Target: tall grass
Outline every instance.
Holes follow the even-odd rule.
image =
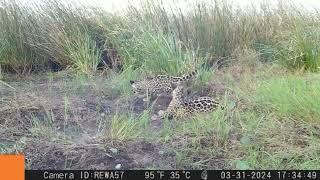
[[[125,40],[124,42],[121,38],[123,33],[127,33],[130,31],[129,27],[118,31],[113,31],[111,39],[113,39],[113,42],[119,50],[122,56],[124,61],[125,67],[140,68],[147,72],[160,73],[166,72],[172,74],[177,74],[184,70],[189,68],[196,63],[192,57],[192,53],[184,51],[177,45],[177,41],[176,37],[169,35],[160,34],[152,30],[146,30],[142,28],[133,30],[130,33],[131,37]]]
[[[52,0],[47,0],[40,4],[35,4],[29,8],[16,1],[5,1],[0,4],[5,8],[0,8],[0,29],[1,33],[0,37],[1,41],[0,44],[1,50],[0,62],[5,68],[19,73],[23,73],[27,71],[40,70],[46,69],[49,65],[50,60],[59,64],[63,67],[71,66],[83,73],[88,73],[89,69],[94,71],[100,58],[101,50],[104,49],[104,42],[98,42],[98,40],[104,41],[104,37],[99,39],[98,35],[103,36],[95,31],[99,31],[99,26],[91,19],[95,16],[90,9],[79,8],[70,4]]]
[[[0,5],[4,8],[0,8],[0,27],[1,35],[0,35],[2,51],[0,61],[3,66],[9,66],[13,70],[19,72],[23,72],[27,69],[31,69],[30,66],[38,64],[35,61],[39,60],[39,55],[32,46],[28,43],[31,38],[30,36],[31,32],[34,32],[38,29],[36,17],[24,7],[19,6],[15,1],[11,2],[4,1]]]
[[[277,60],[288,67],[297,69],[302,68],[318,72],[319,60],[318,46],[319,42],[318,30],[319,24],[319,13],[312,14],[292,4],[280,1],[276,7],[264,2],[258,7],[253,7],[245,9],[236,6],[225,1],[214,1],[206,4],[197,2],[189,11],[184,11],[177,6],[171,9],[166,9],[159,1],[149,1],[141,4],[140,8],[130,6],[124,15],[115,15],[111,16],[99,9],[94,9],[55,0],[46,0],[39,4],[35,4],[30,7],[24,6],[18,1],[1,1],[0,16],[0,45],[1,49],[0,63],[4,69],[22,73],[34,70],[41,70],[48,66],[49,60],[60,63],[63,67],[73,67],[78,71],[85,73],[89,71],[94,71],[101,52],[107,47],[115,47],[120,53],[125,67],[136,68],[141,68],[145,71],[156,73],[166,72],[172,74],[177,74],[197,64],[194,59],[204,59],[199,63],[211,64],[205,61],[212,61],[212,57],[231,56],[240,49],[254,49],[260,56],[260,60],[271,61]]]
[[[197,4],[192,8],[191,12],[183,12],[178,7],[178,11],[172,10],[172,12],[164,9],[160,4],[154,3],[147,3],[140,11],[136,9],[130,9],[129,13],[134,15],[136,20],[135,22],[148,25],[160,32],[173,35],[180,41],[181,45],[189,49],[200,49],[201,54],[211,53],[223,56],[231,55],[234,49],[241,47],[244,48],[251,45],[254,41],[271,38],[273,34],[268,32],[275,28],[279,28],[277,24],[272,22],[276,21],[277,14],[273,16],[275,18],[266,18],[275,12],[259,13],[253,9],[248,11],[239,9],[234,5],[223,2],[216,1],[211,4]]]
[[[198,3],[193,6],[189,12],[184,12],[178,7],[171,10],[165,9],[161,4],[156,2],[143,4],[141,9],[131,7],[128,12],[130,19],[133,23],[130,24],[131,27],[142,26],[146,26],[165,36],[175,37],[176,45],[185,50],[195,51],[197,56],[205,57],[209,62],[210,57],[225,56],[229,57],[234,55],[240,49],[254,49],[259,54],[262,61],[272,61],[279,60],[283,65],[295,68],[299,68],[304,65],[306,69],[314,70],[317,65],[318,54],[316,49],[319,37],[316,32],[308,30],[306,33],[305,29],[313,29],[319,25],[319,16],[318,12],[313,14],[298,6],[289,2],[279,1],[277,7],[267,3],[261,3],[259,7],[249,7],[246,9],[240,8],[225,1],[214,1],[210,3]],[[288,41],[291,46],[290,51],[302,52],[304,56],[298,63],[292,57],[285,54],[288,50]]]
[[[78,38],[73,41],[74,42],[67,41],[66,44],[66,53],[70,59],[71,63],[76,71],[81,73],[90,74],[90,73],[95,71],[100,60],[101,54],[101,50],[97,47],[96,43],[92,40],[88,34],[86,34],[78,33]]]
[[[289,68],[294,69],[306,69],[314,72],[319,71],[320,65],[320,35],[319,31],[320,29],[319,25],[312,25],[309,27],[304,27],[303,29],[300,27],[294,31],[290,33],[291,39],[283,41],[279,43],[280,48],[277,54],[278,60],[284,65]]]

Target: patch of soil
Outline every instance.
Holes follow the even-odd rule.
[[[170,103],[172,99],[172,96],[168,95],[162,95],[157,98],[155,103],[153,107],[153,113],[156,114],[161,110],[166,110],[166,109]]]
[[[24,151],[28,160],[29,169],[39,170],[40,169],[115,169],[116,164],[121,164],[122,169],[144,169],[149,167],[165,169],[171,169],[175,167],[173,155],[168,153],[158,153],[164,148],[158,145],[143,141],[135,142],[129,142],[124,145],[113,146],[104,144],[103,142],[92,144],[66,144],[49,142],[45,141],[39,142],[32,141],[27,143],[27,145]],[[116,153],[111,151],[110,148],[117,149]]]
[[[150,167],[154,168],[169,169],[173,169],[175,166],[175,159],[174,154],[166,150],[166,148],[162,145],[152,143],[145,141],[141,141],[139,142],[131,143],[126,146],[127,150],[130,155],[130,157],[132,157],[135,169],[144,169]]]
[[[147,102],[143,101],[143,98],[139,98],[137,97],[133,98],[132,103],[132,109],[134,114],[138,115],[148,108],[152,107],[152,112],[153,114],[157,114],[160,110],[165,110],[168,106],[172,99],[172,96],[163,94],[164,95],[158,95],[160,96],[151,98],[149,102]]]
[[[145,102],[144,102],[142,98],[133,98],[132,103],[131,101],[132,110],[133,114],[138,115],[142,113],[147,107]]]

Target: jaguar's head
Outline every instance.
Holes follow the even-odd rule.
[[[146,92],[145,91],[146,88],[143,82],[139,82],[131,80],[130,79],[130,83],[132,88],[133,93],[138,96],[142,96],[141,97],[145,95]]]

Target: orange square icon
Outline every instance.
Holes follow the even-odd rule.
[[[0,155],[0,179],[2,179],[23,180],[25,179],[25,159],[24,155],[16,154],[7,154],[5,155]]]

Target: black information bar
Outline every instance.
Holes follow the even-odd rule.
[[[25,173],[26,180],[320,180],[320,170],[26,170]]]

